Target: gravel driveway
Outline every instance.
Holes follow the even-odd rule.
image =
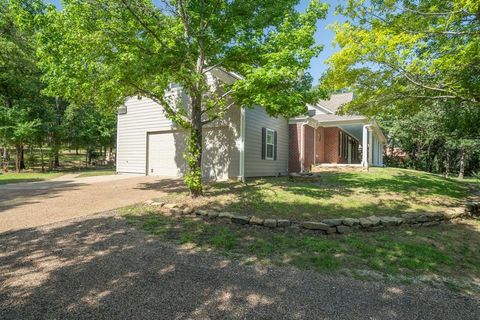
[[[200,253],[177,246],[163,243],[140,231],[130,228],[123,219],[110,212],[34,228],[0,234],[0,319],[78,319],[82,318],[111,319],[460,319],[478,319],[480,308],[480,298],[462,295],[448,290],[409,285],[395,285],[362,281],[287,268],[267,268],[255,265],[241,265],[210,253]]]
[[[52,180],[40,182],[19,183],[0,185],[0,232],[16,230],[23,228],[36,227],[42,225],[110,210],[143,201],[161,195],[163,188],[170,188],[181,185],[181,181],[147,176],[117,175],[98,176],[78,178],[73,174],[68,174]]]

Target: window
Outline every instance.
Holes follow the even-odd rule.
[[[274,131],[269,129],[266,129],[266,159],[273,160],[274,158]]]
[[[271,160],[276,160],[277,150],[277,132],[274,130],[266,128],[262,128],[262,159]]]

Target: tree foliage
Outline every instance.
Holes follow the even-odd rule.
[[[109,107],[121,105],[128,96],[139,94],[150,98],[162,105],[168,117],[181,128],[190,131],[187,161],[189,168],[185,179],[193,196],[201,195],[202,127],[218,119],[233,105],[248,107],[261,104],[271,116],[291,116],[306,112],[306,103],[313,102],[322,96],[323,92],[311,88],[312,77],[304,71],[309,67],[310,59],[321,52],[321,46],[316,45],[313,37],[318,19],[325,17],[327,6],[316,0],[312,0],[306,11],[300,14],[295,8],[299,0],[279,0],[274,2],[267,0],[189,0],[163,1],[157,4],[148,0],[121,0],[75,1],[67,0],[61,13],[52,7],[48,10],[40,39],[41,47],[38,51],[50,95],[59,95],[70,100]],[[233,84],[223,86],[220,91],[211,89],[207,81],[207,74],[215,66],[243,76]],[[189,108],[179,107],[179,102],[166,99],[171,84],[179,84],[188,98]]]
[[[6,166],[7,152],[11,147],[16,149],[16,170],[20,171],[23,167],[23,152],[25,144],[31,148],[38,146],[42,149],[45,145],[50,150],[49,155],[52,159],[54,164],[58,166],[59,149],[69,143],[64,134],[63,114],[66,106],[66,102],[56,95],[50,97],[44,94],[46,87],[42,71],[39,67],[39,60],[37,56],[38,42],[38,36],[45,25],[45,6],[41,0],[0,0],[0,143],[4,170]],[[100,123],[104,123],[104,129],[110,134],[108,146],[112,145],[111,141],[115,131],[111,131],[112,123],[112,117],[115,122],[113,111],[109,116],[105,113],[94,112],[89,108],[90,112],[99,117],[94,120]],[[100,139],[92,135],[89,140]],[[81,123],[75,126],[80,127]]]
[[[468,106],[480,107],[480,3],[475,0],[374,0],[370,1],[358,0],[348,0],[347,4],[337,9],[349,19],[343,24],[334,24],[335,39],[341,49],[329,59],[330,68],[325,81],[334,88],[353,88],[356,98],[348,107],[353,110],[372,115],[386,108],[400,107],[403,111],[410,110],[419,110],[421,105],[431,104],[435,101],[451,101],[459,107]]]
[[[379,122],[386,129],[389,140],[389,150],[399,148],[406,153],[407,158],[391,156],[386,158],[389,165],[402,166],[448,175],[457,172],[462,178],[464,174],[470,175],[480,173],[480,108],[472,107],[459,108],[453,103],[448,104],[436,102],[428,108],[424,108],[415,114],[408,116],[400,114],[395,115],[387,114],[380,117]],[[392,150],[389,155],[395,154]]]

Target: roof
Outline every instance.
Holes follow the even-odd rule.
[[[325,108],[329,110],[333,114],[337,113],[338,109],[343,105],[353,100],[353,92],[349,92],[347,93],[335,94],[331,95],[330,99],[328,100],[320,100],[317,104],[325,109]]]
[[[314,119],[320,122],[337,121],[361,121],[366,120],[366,117],[353,115],[345,115],[325,114],[318,114],[312,117]]]

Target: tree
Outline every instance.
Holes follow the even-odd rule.
[[[202,127],[221,117],[232,105],[248,107],[261,104],[271,116],[291,116],[306,112],[306,104],[323,97],[323,91],[311,89],[312,78],[306,71],[311,59],[319,54],[322,46],[316,45],[313,37],[318,19],[325,17],[327,6],[316,0],[312,0],[304,14],[294,10],[299,0],[212,0],[187,0],[163,1],[157,6],[150,0],[123,0],[64,1],[64,9],[60,13],[51,6],[47,13],[44,28],[39,38],[40,48],[38,52],[51,95],[57,95],[80,104],[91,103],[98,106],[119,106],[127,96],[142,94],[161,104],[168,116],[178,127],[190,131],[186,156],[188,166],[185,181],[193,197],[201,195]],[[215,66],[241,74],[243,78],[231,85],[225,85],[221,93],[212,90],[207,83],[206,75]],[[190,107],[184,108],[177,102],[164,98],[170,84],[179,84],[188,97]]]
[[[447,176],[454,172],[458,172],[459,177],[463,178],[464,174],[474,174],[480,170],[480,164],[479,160],[480,150],[480,108],[472,107],[459,108],[455,103],[441,103],[437,101],[428,107],[423,107],[417,112],[409,114],[401,113],[383,113],[378,119],[379,123],[386,129],[390,147],[399,147],[408,154],[408,160],[402,165],[431,172],[443,173]],[[399,165],[398,163],[390,162],[391,165]],[[386,160],[396,160],[388,158]]]
[[[452,102],[460,108],[470,106],[480,107],[480,3],[476,0],[422,0],[418,1],[382,0],[349,0],[346,5],[337,9],[349,19],[343,24],[334,24],[335,39],[341,49],[328,60],[330,68],[325,78],[326,83],[334,88],[351,88],[355,93],[355,100],[348,106],[350,110],[373,115],[386,108],[398,107],[404,110],[420,110],[419,106],[431,104],[435,101]]]
[[[63,124],[63,131],[66,135],[66,141],[72,146],[76,148],[85,148],[87,151],[87,157],[86,164],[91,163],[91,158],[89,158],[94,150],[98,147],[111,147],[115,144],[116,122],[115,113],[110,111],[106,111],[91,104],[83,105],[70,104],[66,109]]]
[[[34,43],[35,43],[34,34],[36,30],[35,17],[41,14],[43,7],[41,1],[33,0],[24,1],[16,0],[0,0],[0,125],[0,139],[5,147],[14,146],[16,150],[16,169],[18,173],[23,167],[23,150],[25,142],[32,140],[40,124],[39,109],[45,106],[46,100],[40,94],[43,85],[40,79],[40,72],[37,66]],[[5,150],[3,156],[7,156]]]

